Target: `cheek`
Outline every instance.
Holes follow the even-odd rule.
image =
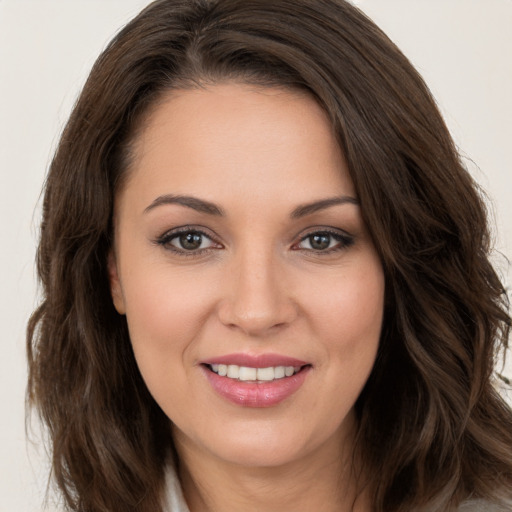
[[[126,315],[130,337],[137,365],[149,391],[168,416],[174,418],[178,411],[186,410],[190,399],[188,384],[190,373],[193,369],[189,363],[193,360],[194,349],[210,313],[212,300],[210,290],[215,289],[207,283],[208,279],[203,275],[199,280],[197,274],[186,271],[176,271],[170,272],[167,266],[157,265],[145,269],[137,275],[135,269],[126,283],[125,290]]]
[[[142,370],[147,367],[151,367],[156,371],[157,367],[175,364],[185,357],[187,350],[193,343],[210,313],[213,301],[211,290],[216,288],[204,273],[198,279],[198,273],[192,273],[188,269],[183,271],[179,269],[172,272],[164,265],[157,265],[144,268],[140,273],[131,266],[132,271],[124,283],[124,292],[126,308],[126,314],[131,340],[138,363]]]
[[[310,287],[311,291],[308,301],[312,318],[318,328],[326,333],[328,339],[336,338],[340,344],[352,340],[374,338],[380,336],[384,305],[384,276],[379,263],[375,262],[371,264],[359,264],[343,270],[337,275],[331,275],[323,284]]]
[[[373,259],[367,264],[355,265],[344,270],[337,276],[325,282],[323,289],[319,286],[309,299],[309,308],[312,325],[322,343],[325,354],[325,370],[330,377],[325,380],[331,385],[349,390],[354,400],[364,385],[373,367],[379,344],[383,317],[384,301],[384,278],[380,263]]]

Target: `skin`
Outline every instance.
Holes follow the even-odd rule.
[[[354,187],[327,117],[313,99],[303,93],[226,82],[205,88],[170,92],[150,113],[137,137],[128,180],[115,201],[115,250],[110,257],[111,291],[117,311],[126,315],[137,364],[151,393],[173,423],[173,436],[180,460],[179,476],[191,511],[310,511],[322,504],[322,511],[370,510],[363,492],[352,509],[355,492],[351,454],[355,421],[353,407],[373,367],[380,337],[384,299],[384,277],[381,263],[364,224]],[[302,387],[274,407],[258,408],[237,406],[215,392],[205,377],[202,360],[233,353],[280,354],[307,361],[311,366]],[[214,215],[186,205],[156,200],[167,194],[190,196],[216,204],[224,215]],[[172,230],[183,226],[204,231],[199,250],[185,250]],[[296,218],[291,213],[300,206],[328,198],[353,198],[348,202],[326,206]],[[318,249],[310,235],[328,230],[328,249]]]

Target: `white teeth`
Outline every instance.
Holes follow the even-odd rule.
[[[286,373],[286,368],[282,366],[278,366],[280,367],[275,367],[274,372],[274,378],[277,379],[284,378]]]
[[[227,377],[234,379],[238,379],[239,377],[239,373],[240,367],[236,365],[228,365],[227,370]]]
[[[272,366],[267,368],[258,368],[257,371],[257,380],[266,381],[270,381],[274,380],[275,376],[275,370]]]
[[[234,365],[212,364],[210,366],[211,370],[221,376],[227,376],[228,378],[237,379],[241,381],[271,381],[277,379],[281,379],[285,377],[290,377],[299,371],[301,367],[286,366],[281,366],[261,368],[257,368]]]
[[[257,379],[257,370],[256,368],[244,367],[240,367],[239,370],[239,377],[238,375],[239,380],[244,381],[253,381]]]

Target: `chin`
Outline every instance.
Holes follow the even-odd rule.
[[[265,422],[254,425],[250,429],[248,424],[230,429],[225,428],[214,438],[210,438],[205,444],[214,456],[229,463],[246,467],[257,467],[266,468],[283,466],[308,456],[317,450],[330,439],[332,439],[332,433],[323,431],[321,436],[318,432],[308,433],[304,428],[293,431],[289,424],[284,425],[277,422]]]
[[[226,450],[218,450],[216,455],[225,461],[235,465],[246,467],[261,468],[282,467],[300,458],[303,451],[298,445],[293,446],[287,445],[276,446],[277,442],[270,446],[266,443],[260,443],[256,442],[249,443],[231,443],[227,446],[223,447]]]

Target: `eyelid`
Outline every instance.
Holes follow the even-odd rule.
[[[292,250],[303,251],[319,254],[327,254],[348,248],[355,242],[355,236],[342,229],[324,226],[314,226],[316,227],[309,228],[298,236],[298,240],[292,244]],[[298,245],[309,237],[310,237],[316,234],[327,234],[339,240],[340,244],[334,247],[323,250],[307,249],[298,247]]]
[[[186,225],[170,229],[166,231],[155,239],[154,243],[168,251],[183,256],[189,257],[194,256],[198,256],[212,250],[223,248],[223,245],[218,240],[216,236],[212,234],[210,230],[201,226]],[[171,244],[170,242],[181,235],[186,233],[197,233],[211,240],[214,246],[195,250],[191,250],[181,249]]]
[[[218,241],[218,237],[210,232],[212,231],[202,226],[190,225],[185,225],[167,230],[153,241],[157,245],[180,256],[184,256],[188,257],[199,256],[207,252],[224,248],[223,244]],[[335,228],[328,226],[315,226],[307,229],[295,237],[295,241],[291,246],[292,250],[324,255],[334,252],[341,251],[353,245],[355,237],[346,231],[339,228]],[[169,243],[184,233],[197,233],[211,240],[213,246],[195,250],[191,250],[181,249]],[[340,242],[333,247],[324,249],[310,249],[298,247],[303,241],[316,234],[328,234]]]

